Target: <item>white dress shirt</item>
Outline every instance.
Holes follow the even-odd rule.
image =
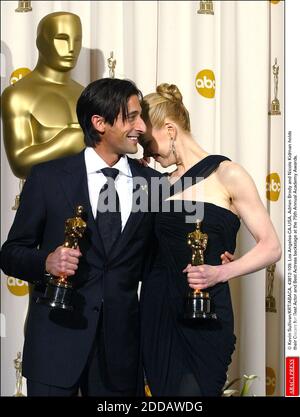
[[[99,193],[104,184],[108,181],[106,177],[103,173],[96,171],[110,166],[100,157],[92,147],[86,147],[84,155],[87,174],[89,197],[94,218],[96,218]],[[132,175],[128,161],[127,156],[123,155],[113,167],[119,170],[119,173],[115,180],[115,186],[118,193],[120,204],[122,227],[123,230],[131,213],[132,205],[133,183]]]

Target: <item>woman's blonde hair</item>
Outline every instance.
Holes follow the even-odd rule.
[[[182,101],[182,95],[176,85],[172,84],[162,83],[156,87],[156,93],[152,93],[145,96],[142,103],[142,115],[145,121],[146,122],[150,121],[151,125],[156,128],[162,128],[167,117],[168,118],[175,122],[179,127],[186,131],[190,132],[190,121],[189,114]]]

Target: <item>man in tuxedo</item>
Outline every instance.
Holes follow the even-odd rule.
[[[146,190],[156,172],[125,156],[137,152],[138,137],[147,129],[141,117],[140,101],[143,95],[131,81],[107,78],[90,83],[84,90],[77,103],[77,117],[84,134],[86,149],[76,155],[43,163],[33,167],[21,195],[19,208],[7,239],[1,250],[1,267],[6,274],[35,284],[30,299],[23,355],[23,374],[27,379],[28,396],[74,396],[81,390],[82,395],[95,396],[131,396],[141,389],[143,382],[140,360],[139,331],[139,311],[137,289],[145,266],[144,258],[151,240],[153,221],[150,213],[132,210],[135,177],[145,182],[142,189]],[[37,298],[43,297],[48,278],[47,274],[54,276],[67,275],[74,285],[74,312],[58,310],[36,303]],[[87,228],[77,250],[63,247],[65,220],[74,216],[77,205],[84,206]],[[102,207],[111,207],[109,199],[113,200],[114,209],[105,211]]]

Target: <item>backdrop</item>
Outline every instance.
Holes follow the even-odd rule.
[[[110,76],[107,61],[112,51],[116,60],[115,77],[133,79],[144,94],[154,91],[157,84],[164,82],[177,84],[183,95],[185,104],[190,112],[193,136],[208,152],[223,154],[244,166],[253,177],[262,199],[270,214],[280,238],[283,243],[283,202],[281,190],[283,171],[284,53],[284,1],[278,1],[105,1],[34,1],[30,2],[2,1],[1,6],[1,91],[11,83],[16,82],[35,66],[38,54],[35,44],[37,26],[42,17],[54,11],[69,11],[80,15],[83,28],[83,45],[77,65],[73,72],[73,78],[84,86],[95,79]],[[228,379],[254,374],[258,376],[251,387],[254,395],[283,395],[283,260],[276,264],[275,273],[263,271],[236,279],[230,282],[235,314],[235,330],[238,340]],[[28,301],[28,286],[26,282],[1,274],[1,365],[2,395],[13,395],[16,391],[16,370],[13,364],[18,352],[22,352],[24,323]],[[1,243],[5,240],[15,214],[12,207],[19,190],[19,180],[12,174],[1,140]],[[242,226],[239,236],[237,256],[250,248],[255,241]],[[275,83],[278,83],[278,96],[281,114],[271,114]],[[32,11],[16,12],[19,3],[31,3]],[[266,312],[266,296],[269,303]]]

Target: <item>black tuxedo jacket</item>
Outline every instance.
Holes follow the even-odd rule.
[[[139,343],[139,308],[137,290],[148,258],[153,233],[153,217],[150,213],[132,212],[120,237],[107,257],[93,217],[89,200],[86,171],[83,152],[77,155],[52,161],[35,166],[25,184],[21,195],[19,208],[7,239],[2,248],[1,255],[1,267],[6,274],[33,283],[34,287],[31,295],[25,335],[23,358],[23,373],[25,377],[41,383],[65,387],[69,387],[76,383],[85,365],[95,337],[100,314],[102,314],[106,358],[110,382],[119,392],[135,392],[138,383],[141,383]],[[84,236],[80,241],[81,257],[76,275],[71,278],[76,289],[74,298],[75,312],[58,311],[35,303],[36,298],[43,295],[46,281],[45,272],[45,262],[47,255],[64,242],[64,228],[65,220],[75,215],[74,208],[81,204],[85,210],[87,228]],[[141,166],[137,161],[128,158],[133,177],[143,177],[145,182],[145,193],[150,185],[151,177],[160,175],[155,171]]]

